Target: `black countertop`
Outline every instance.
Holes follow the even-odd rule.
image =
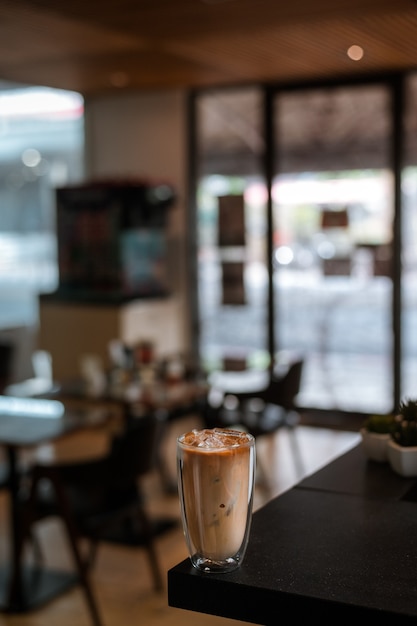
[[[413,478],[405,478],[395,473],[388,463],[383,463],[370,460],[366,457],[363,447],[359,444],[350,451],[342,455],[310,476],[302,480],[295,488],[316,489],[340,493],[360,495],[367,498],[402,499],[417,481]]]
[[[344,623],[356,619],[378,619],[378,625],[417,623],[417,505],[407,495],[413,492],[415,480],[402,478],[394,474],[388,465],[366,461],[360,445],[284,494],[273,500],[254,514],[248,548],[244,561],[239,569],[229,574],[203,574],[194,569],[188,559],[168,571],[168,601],[170,606],[266,625],[278,623],[282,615],[291,615],[290,623],[297,623],[311,613],[316,623]]]

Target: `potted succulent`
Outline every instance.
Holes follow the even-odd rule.
[[[417,399],[406,399],[400,403],[397,415],[395,417],[395,423],[387,449],[388,455],[388,459],[393,470],[399,474],[409,477],[413,476],[417,476]]]
[[[368,458],[375,461],[384,462],[388,462],[388,455],[387,446],[391,438],[391,434],[395,425],[395,417],[391,414],[375,414],[367,417],[360,430],[363,448]]]

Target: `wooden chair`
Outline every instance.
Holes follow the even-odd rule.
[[[109,452],[105,456],[89,461],[70,463],[37,463],[32,469],[29,495],[22,500],[26,520],[24,537],[33,540],[34,525],[47,517],[58,516],[64,523],[78,574],[91,614],[94,626],[101,626],[101,621],[88,576],[89,570],[94,563],[98,545],[104,541],[123,543],[132,546],[142,546],[147,553],[155,590],[162,590],[163,582],[154,541],[154,527],[146,509],[146,503],[140,487],[140,479],[153,469],[160,422],[156,414],[130,419],[122,433],[114,435]],[[88,539],[88,553],[81,553],[80,538]]]

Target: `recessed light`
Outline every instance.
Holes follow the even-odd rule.
[[[347,53],[348,56],[351,60],[358,61],[362,59],[364,55],[364,51],[362,47],[358,45],[352,45],[348,48]]]

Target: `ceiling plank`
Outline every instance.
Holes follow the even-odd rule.
[[[413,0],[335,0],[293,0],[289,3],[266,0],[120,0],[75,0],[70,3],[58,3],[54,0],[3,0],[0,4],[0,79],[23,83],[75,90],[87,95],[103,93],[117,89],[192,88],[265,81],[284,82],[338,77],[355,74],[417,68],[417,48],[414,41],[417,28],[417,3]],[[347,58],[346,49],[353,43],[361,45],[365,52],[363,60],[355,63]]]

